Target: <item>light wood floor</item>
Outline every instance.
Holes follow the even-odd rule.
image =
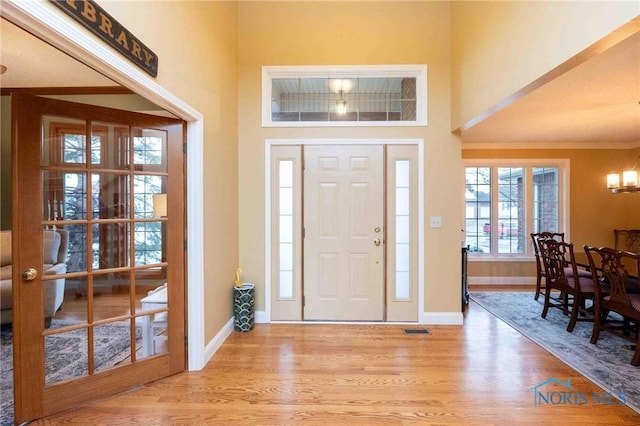
[[[187,372],[32,423],[36,425],[68,424],[221,425],[267,425],[286,424],[357,425],[451,424],[486,425],[542,424],[639,425],[640,416],[628,407],[587,404],[579,406],[563,405],[534,407],[532,387],[550,378],[569,379],[576,390],[589,394],[602,390],[541,348],[494,317],[472,302],[467,311],[464,326],[429,326],[430,335],[404,335],[402,326],[315,325],[258,325],[249,333],[233,333],[201,372]]]

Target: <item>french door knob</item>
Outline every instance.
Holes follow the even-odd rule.
[[[37,277],[38,273],[36,269],[32,268],[28,268],[22,272],[22,276],[23,280],[27,281],[31,281],[35,279]]]
[[[381,240],[377,238],[373,240],[374,244],[374,245],[379,246],[380,246],[381,242]]]

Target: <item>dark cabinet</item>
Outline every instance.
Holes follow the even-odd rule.
[[[461,283],[462,287],[461,291],[462,297],[462,305],[461,309],[463,313],[464,312],[469,301],[468,280],[467,264],[468,262],[468,254],[469,246],[463,246],[461,249]]]

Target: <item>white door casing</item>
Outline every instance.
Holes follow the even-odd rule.
[[[354,321],[382,321],[384,317],[384,149],[382,145],[340,146],[332,145],[305,146],[304,199],[304,320]]]
[[[204,263],[202,254],[204,245],[204,214],[202,208],[203,180],[203,166],[202,157],[204,133],[203,115],[161,86],[133,64],[73,21],[69,20],[47,2],[27,2],[20,0],[2,0],[2,16],[10,21],[97,71],[135,92],[187,122],[187,163],[186,174],[189,184],[187,191],[188,252],[193,254],[187,258],[188,279],[188,369],[194,371],[204,368],[207,361],[225,340],[217,336],[206,349],[203,318],[205,310],[204,297]]]

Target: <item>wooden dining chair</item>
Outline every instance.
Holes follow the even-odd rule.
[[[538,239],[539,247],[545,270],[546,288],[544,305],[541,317],[546,318],[549,308],[554,307],[562,309],[563,313],[571,315],[567,331],[572,332],[577,321],[592,321],[593,317],[584,309],[585,300],[594,299],[595,295],[595,288],[591,275],[588,277],[578,273],[573,247],[572,243],[561,242],[551,238]],[[553,289],[558,290],[561,296],[559,299],[550,297]],[[579,318],[578,315],[581,311],[584,315]]]
[[[543,289],[544,291],[546,288],[546,279],[544,267],[542,259],[540,256],[540,251],[538,243],[538,239],[548,238],[552,238],[558,241],[565,242],[564,233],[560,233],[543,231],[538,233],[532,233],[530,234],[532,241],[536,263],[536,289],[534,297],[534,300],[538,300],[541,293],[544,295]],[[543,278],[545,282],[545,286],[542,286],[542,282]]]
[[[640,254],[622,251],[611,248],[599,248],[584,246],[592,273],[592,278],[595,288],[595,318],[591,340],[591,344],[596,344],[599,338],[600,331],[607,331],[630,341],[635,342],[636,346],[631,362],[635,366],[640,366],[640,285],[638,275],[640,271]],[[624,318],[623,322],[609,319],[610,312],[616,312]],[[635,339],[629,334],[629,322],[635,322]]]
[[[615,245],[615,249],[619,250],[633,253],[640,254],[640,229],[614,229]]]

